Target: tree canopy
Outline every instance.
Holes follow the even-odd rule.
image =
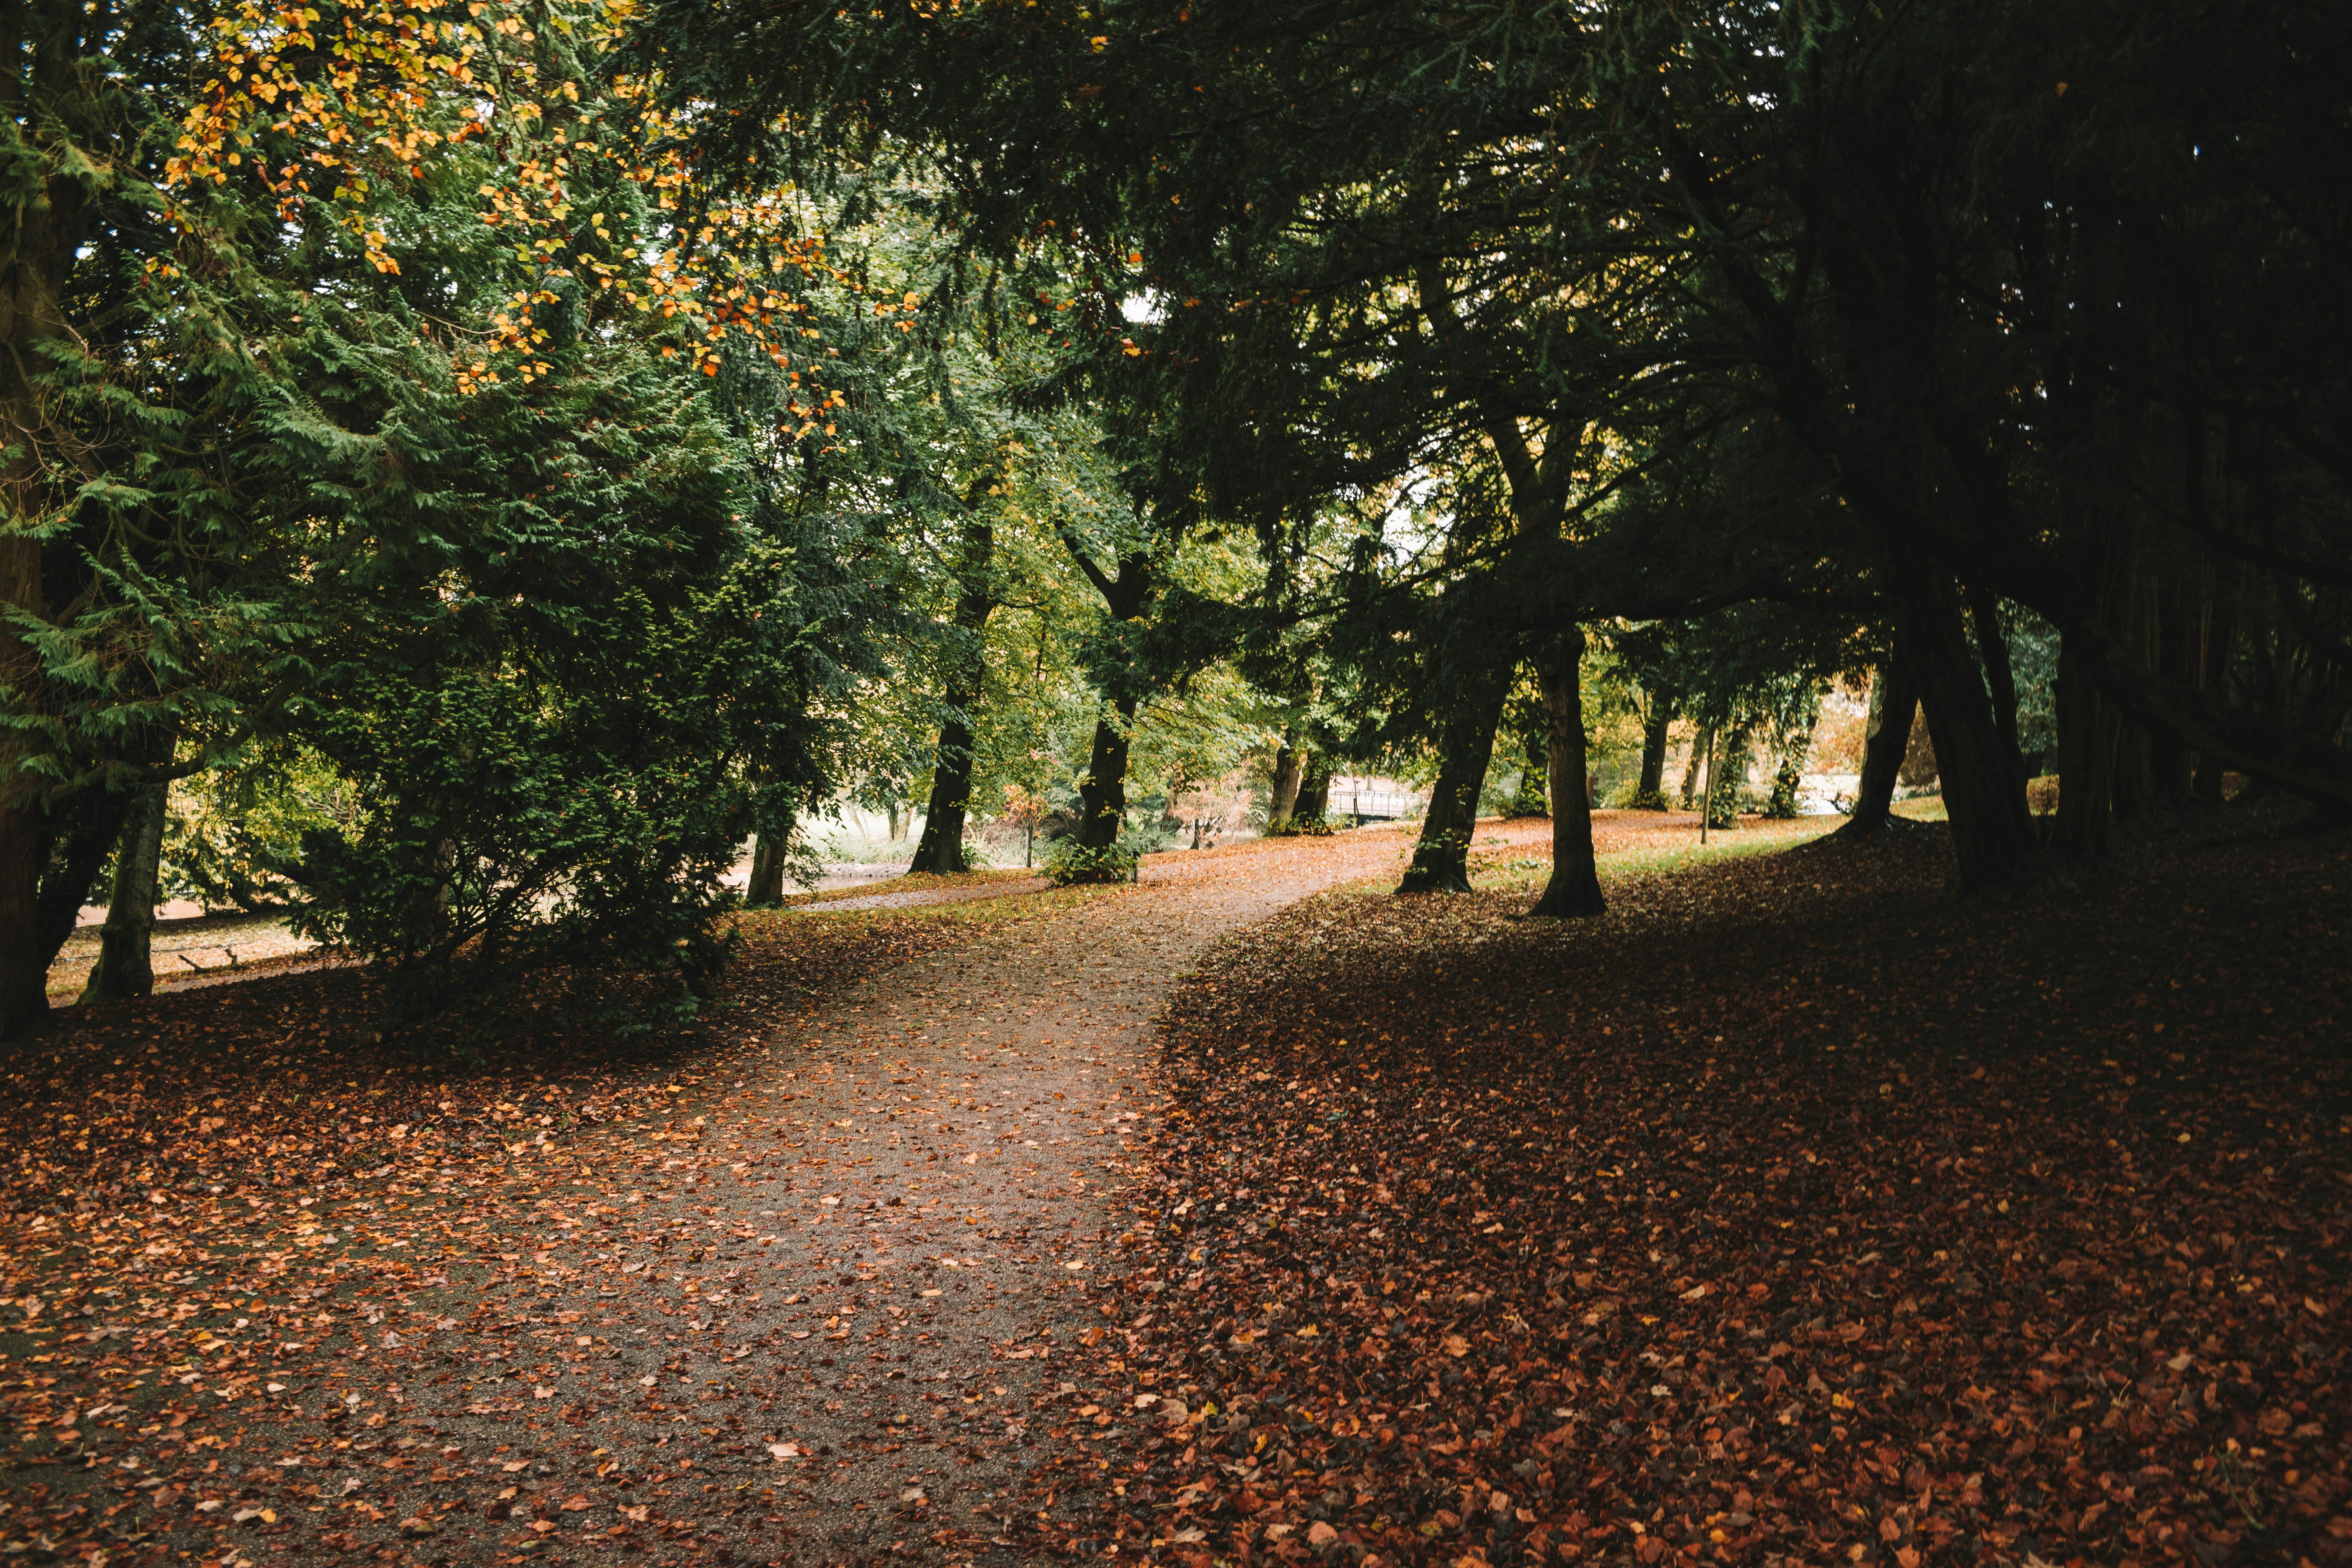
[[[1466,886],[1462,847],[1502,754],[1556,819],[1552,915],[1601,912],[1583,812],[1594,673],[1645,725],[1639,799],[1658,804],[1672,725],[1777,768],[1785,805],[1826,686],[1873,671],[1874,734],[1853,829],[1872,830],[1920,710],[1967,890],[1997,893],[2107,854],[2115,825],[2221,795],[2225,773],[2339,810],[2351,804],[2347,311],[2333,281],[2345,18],[2321,5],[2205,8],[1980,0],[1934,9],[1612,6],[990,4],[859,11],[774,0],[456,6],[408,4],[22,8],[11,16],[6,331],[0,919],[12,954],[0,1017],[39,1013],[39,970],[169,781],[310,770],[342,804],[289,815],[268,846],[173,828],[210,880],[296,901],[305,928],[445,979],[614,954],[679,1006],[719,961],[738,855],[756,842],[748,898],[772,902],[827,810],[922,805],[919,869],[962,871],[975,816],[1060,809],[1079,874],[1118,874],[1150,821],[1204,821],[1254,769],[1277,831],[1339,764],[1412,772],[1432,790],[1409,888]],[[2036,772],[2060,775],[2054,818],[2028,805]]]

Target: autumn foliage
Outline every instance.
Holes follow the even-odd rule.
[[[2320,988],[2347,915],[2340,846],[2177,847],[2136,881],[1955,919],[1928,896],[1943,851],[1924,834],[1862,852],[1801,851],[1615,887],[1607,931],[1514,924],[1505,898],[1315,900],[1228,948],[1168,1021],[1175,1088],[1191,1119],[1165,1145],[1165,1184],[1133,1228],[1144,1258],[1120,1311],[1138,1392],[1180,1398],[1182,1425],[1135,1442],[1144,1482],[1105,1504],[1097,1532],[1186,1561],[1541,1562],[2344,1562],[2352,1552],[2352,1479],[2345,1465],[2346,1194],[2352,1148],[2336,1001]]]

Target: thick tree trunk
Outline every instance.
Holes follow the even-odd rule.
[[[1962,633],[1958,597],[1948,574],[1923,560],[1899,560],[1888,578],[1906,656],[1917,668],[1920,700],[1937,759],[1942,792],[1964,894],[2001,893],[2039,879],[2042,858],[2014,748],[2004,745],[1993,716],[1979,660]]]
[[[1653,694],[1651,712],[1645,722],[1640,773],[1634,805],[1642,809],[1664,809],[1666,803],[1662,791],[1674,715],[1672,707],[1662,695]]]
[[[1279,833],[1288,826],[1297,809],[1302,778],[1304,755],[1286,736],[1278,750],[1275,761],[1267,824],[1268,834]]]
[[[1919,703],[1916,676],[1899,637],[1887,658],[1874,674],[1865,740],[1865,752],[1851,818],[1831,837],[1841,841],[1874,837],[1893,821],[1890,808]]]
[[[1529,914],[1563,919],[1603,915],[1606,906],[1599,887],[1592,837],[1586,743],[1579,668],[1585,641],[1581,628],[1574,628],[1554,640],[1538,654],[1537,675],[1544,709],[1552,829],[1552,869],[1546,889]]]
[[[166,817],[168,784],[157,784],[140,791],[131,806],[119,849],[109,915],[100,932],[100,953],[79,1000],[86,1003],[150,995],[154,987],[151,952],[160,874],[160,850]]]
[[[783,836],[761,833],[755,841],[752,864],[745,896],[746,906],[755,908],[773,908],[780,904],[784,895],[785,859]]]
[[[1310,758],[1304,767],[1294,812],[1294,822],[1312,822],[1324,818],[1328,813],[1329,790],[1332,774],[1328,762],[1319,758]]]
[[[2103,860],[2110,851],[2112,765],[2120,729],[2120,715],[2083,669],[2076,637],[2063,634],[2056,689],[2059,792],[2052,844],[2061,853],[2085,863]]]
[[[37,895],[42,866],[48,846],[37,813],[28,808],[0,811],[0,1037],[6,1037],[47,1013],[45,947],[37,918]]]
[[[1093,740],[1088,770],[1080,785],[1081,818],[1077,841],[1083,847],[1101,849],[1116,844],[1125,825],[1126,798],[1125,783],[1134,719],[1138,704],[1130,696],[1114,703],[1114,716],[1099,718]]]
[[[1499,669],[1479,672],[1469,680],[1459,702],[1444,717],[1441,737],[1441,767],[1412,859],[1396,891],[1470,891],[1465,862],[1512,670],[1508,665]]]
[[[47,521],[61,475],[71,485],[71,467],[55,465],[44,396],[32,379],[45,361],[38,343],[72,338],[64,301],[65,286],[104,183],[89,172],[113,156],[105,141],[68,143],[69,130],[89,112],[86,96],[103,77],[83,69],[85,15],[79,6],[8,6],[4,26],[9,60],[0,89],[19,126],[13,132],[19,167],[8,195],[6,258],[0,265],[0,608],[45,621],[49,614],[38,528]],[[47,942],[39,893],[57,827],[33,796],[38,784],[20,765],[26,752],[21,731],[0,731],[0,1039],[47,1015],[46,973],[57,949]],[[18,704],[39,710],[46,696],[40,658],[12,627],[0,622],[0,683]]]

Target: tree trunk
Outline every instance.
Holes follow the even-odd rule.
[[[1554,752],[1549,734],[1551,717],[1547,698],[1544,729],[1529,731],[1523,738],[1523,747],[1528,765],[1522,771],[1508,814],[1514,817],[1538,817],[1554,809],[1559,795],[1559,783],[1551,777],[1551,761]],[[1577,703],[1580,722],[1580,692]]]
[[[1547,721],[1545,733],[1552,823],[1552,870],[1544,892],[1529,914],[1567,919],[1603,915],[1606,906],[1599,887],[1593,846],[1580,670],[1585,638],[1580,628],[1571,628],[1539,652],[1536,673]]]
[[[1304,756],[1286,735],[1276,755],[1266,830],[1270,834],[1277,834],[1287,828],[1297,809],[1302,777]]]
[[[32,381],[45,359],[38,343],[74,339],[64,300],[65,286],[106,181],[90,171],[108,167],[116,153],[101,131],[95,141],[72,140],[104,75],[83,70],[85,15],[79,6],[10,5],[0,26],[10,58],[0,88],[16,124],[16,169],[7,196],[7,251],[0,271],[0,610],[46,623],[49,615],[39,528],[48,522],[60,489],[77,482],[70,465],[56,464],[44,394]],[[35,797],[41,784],[25,766],[27,730],[0,729],[0,1039],[47,1016],[47,969],[56,952],[42,917],[41,884],[58,829]],[[40,655],[4,619],[0,619],[0,685],[16,704],[40,714],[48,697]]]
[[[1738,829],[1740,792],[1746,784],[1753,743],[1754,723],[1744,721],[1734,726],[1719,754],[1711,760],[1706,779],[1705,810],[1706,826],[1718,829]]]
[[[1328,805],[1328,795],[1332,774],[1328,761],[1310,757],[1303,768],[1300,786],[1295,808],[1294,822],[1318,821],[1327,816]]]
[[[138,792],[100,788],[84,791],[46,818],[34,816],[34,892],[31,900],[30,939],[21,947],[0,952],[0,976],[16,984],[20,974],[30,974],[37,1006],[20,1016],[29,1023],[47,1014],[46,975],[67,940],[72,935],[91,888],[121,838]],[[0,847],[6,843],[6,819],[0,816]]]
[[[2023,760],[2018,721],[2019,700],[2010,648],[1999,620],[1997,596],[1986,588],[1971,584],[1967,595],[1972,626],[1985,670],[1987,687],[1992,702],[1996,726],[2002,746],[2015,757],[2021,786],[2032,778]]]
[[[1665,809],[1663,785],[1674,715],[1673,707],[1661,694],[1652,694],[1651,712],[1645,722],[1639,782],[1633,804],[1643,809]]]
[[[1704,756],[1712,739],[1713,731],[1710,725],[1695,731],[1678,793],[1678,808],[1686,811],[1695,807]]]
[[[157,784],[141,790],[131,806],[121,842],[109,914],[100,933],[100,953],[79,999],[82,1004],[151,995],[154,984],[151,955],[160,871],[160,848],[165,825],[168,784]]]
[[[1865,741],[1865,753],[1851,819],[1831,837],[1835,840],[1872,837],[1887,827],[1893,819],[1890,808],[1919,703],[1916,676],[1899,636],[1889,656],[1874,673]]]
[[[1441,767],[1412,859],[1396,891],[1402,893],[1428,891],[1470,891],[1465,862],[1512,670],[1508,664],[1498,669],[1479,672],[1468,681],[1461,701],[1444,718],[1441,739]]]
[[[762,832],[756,837],[752,865],[745,897],[747,906],[754,908],[772,908],[780,905],[784,895],[784,836]]]
[[[1922,560],[1899,558],[1888,575],[1906,654],[1917,668],[1920,698],[1937,757],[1963,894],[2000,893],[2038,879],[2042,858],[2014,748],[2003,744],[1990,708],[1979,662],[1962,634],[1958,595],[1948,573]]]
[[[974,735],[960,713],[943,721],[937,752],[924,831],[910,865],[910,871],[957,875],[970,869],[963,843],[973,768]],[[978,692],[951,693],[951,701],[958,698],[976,702]]]
[[[1114,703],[1115,719],[1108,715],[1098,720],[1093,741],[1087,774],[1080,784],[1081,815],[1077,841],[1082,847],[1106,849],[1117,842],[1125,825],[1126,798],[1125,781],[1137,700],[1128,696]]]
[[[970,643],[955,650],[957,661],[948,684],[946,714],[938,744],[924,834],[909,868],[914,872],[961,873],[970,869],[963,841],[973,775],[975,737],[970,719],[981,700],[984,672],[982,644],[986,624],[995,606],[993,569],[993,527],[973,519],[962,530],[957,568],[960,588],[952,623]],[[966,504],[977,506],[982,491],[976,480]]]
[[[2217,595],[2216,608],[2205,647],[2206,663],[2200,684],[2202,690],[2216,701],[2226,700],[2226,690],[2236,633],[2235,600],[2226,583]],[[2218,805],[2224,801],[2224,770],[2220,759],[2210,752],[2199,752],[2191,785],[2194,797],[2208,804]]]

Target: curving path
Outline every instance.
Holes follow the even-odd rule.
[[[146,1544],[230,1568],[320,1550],[424,1563],[682,1561],[972,1562],[1005,1527],[1027,1439],[1046,1425],[1110,1435],[1121,1417],[1103,1391],[1127,1389],[1088,1294],[1117,1238],[1108,1228],[1139,1133],[1153,1125],[1149,1032],[1162,1002],[1208,943],[1309,893],[1401,868],[1408,835],[1376,830],[1154,858],[1138,887],[1045,905],[835,991],[683,1067],[659,1114],[510,1147],[498,1167],[413,1163],[317,1216],[257,1199],[251,1243],[197,1253],[184,1281],[265,1278],[259,1287],[182,1284],[184,1300],[257,1314],[251,1337],[109,1397],[141,1402],[135,1449],[108,1461],[107,1488],[146,1505],[120,1522]],[[1542,843],[1547,824],[1481,825],[1481,842]],[[94,1417],[112,1409],[93,1391],[71,1395]],[[140,1319],[177,1310],[142,1299]]]

